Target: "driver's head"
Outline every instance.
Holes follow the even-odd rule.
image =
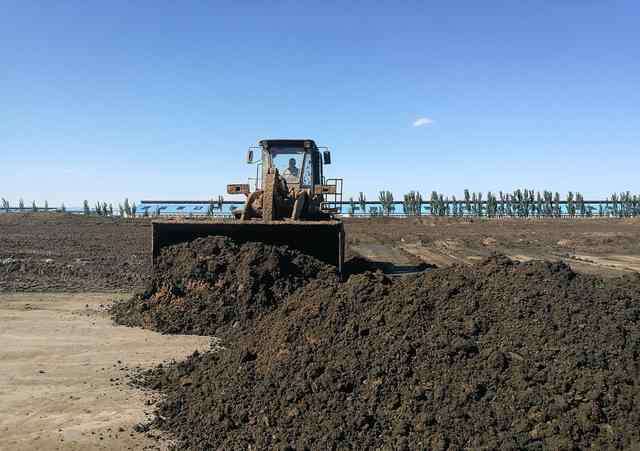
[[[289,167],[292,168],[296,166],[296,162],[295,158],[290,158],[289,161]]]

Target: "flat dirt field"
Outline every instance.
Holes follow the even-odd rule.
[[[556,220],[540,219],[469,219],[455,220],[444,218],[425,217],[412,219],[379,218],[374,220],[349,218],[346,222],[347,237],[351,251],[375,259],[396,261],[400,264],[410,264],[420,260],[440,267],[458,263],[471,264],[495,253],[503,254],[515,260],[522,261],[536,260],[565,261],[574,271],[613,277],[632,272],[640,272],[640,219],[560,219]]]
[[[494,253],[500,253],[521,261],[536,259],[567,262],[576,271],[615,277],[628,272],[640,272],[640,219],[567,219],[553,220],[523,219],[477,220],[424,217],[413,219],[387,218],[345,219],[349,255],[356,254],[401,266],[425,262],[439,267],[457,263],[473,263]],[[126,292],[143,287],[150,274],[150,225],[147,219],[127,220],[69,215],[25,214],[0,214],[0,291]]]
[[[102,449],[142,449],[149,446],[158,446],[158,442],[143,434],[133,432],[134,426],[144,420],[151,394],[127,386],[128,376],[139,367],[146,368],[170,359],[182,359],[197,349],[208,349],[208,337],[182,336],[166,336],[138,328],[115,327],[103,307],[115,298],[109,294],[16,293],[0,295],[0,450]]]
[[[154,394],[128,387],[126,377],[139,368],[149,368],[162,361],[184,358],[194,351],[208,349],[210,338],[178,335],[166,336],[144,329],[115,326],[109,316],[108,307],[115,298],[128,298],[131,293],[144,287],[150,276],[150,228],[148,219],[127,220],[52,214],[0,214],[0,407],[0,449],[142,449],[159,445],[147,434],[134,432],[134,426],[153,410],[150,400]],[[400,268],[423,263],[443,267],[455,264],[471,264],[496,253],[521,261],[540,259],[567,262],[574,271],[611,277],[640,272],[640,221],[603,219],[519,220],[457,220],[425,217],[408,219],[381,218],[345,220],[349,256],[359,255]]]
[[[54,214],[0,214],[0,291],[54,291],[77,292],[87,291],[100,292],[128,291],[143,285],[149,273],[150,245],[150,231],[149,220],[123,221],[115,219]]]

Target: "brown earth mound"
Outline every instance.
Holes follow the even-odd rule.
[[[132,326],[141,326],[165,333],[212,335],[220,333],[223,326],[241,325],[246,328],[260,315],[273,309],[295,290],[313,278],[335,278],[335,269],[312,258],[284,247],[254,243],[237,244],[225,237],[207,237],[164,249],[157,263],[157,269],[145,292],[113,305],[112,315],[116,323]]]
[[[525,449],[627,448],[640,441],[640,303],[640,277],[608,281],[575,273],[562,263],[518,263],[495,256],[474,267],[453,267],[395,280],[371,272],[353,276],[345,283],[320,279],[307,284],[237,337],[220,351],[194,355],[184,362],[157,368],[146,375],[145,385],[163,391],[165,398],[158,408],[157,425],[176,434],[181,449]],[[254,289],[274,293],[270,285],[254,284],[239,276]],[[214,300],[227,306],[233,301]]]

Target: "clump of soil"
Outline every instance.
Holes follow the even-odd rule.
[[[392,280],[379,273],[354,274],[345,282],[317,279],[291,294],[286,302],[270,303],[270,312],[219,351],[193,355],[184,362],[157,368],[146,374],[145,385],[163,392],[165,397],[158,408],[157,425],[176,434],[181,449],[464,449],[524,449],[627,448],[640,440],[640,276],[610,281],[574,273],[566,264],[538,262],[520,263],[494,256],[475,266],[435,269],[423,274]],[[251,285],[269,299],[275,279],[262,274],[264,285]],[[168,272],[167,280],[182,279],[190,264]],[[230,252],[242,259],[240,248]]]
[[[266,245],[262,243],[251,243],[237,244],[228,238],[219,236],[203,238],[164,249],[157,263],[157,268],[147,289],[127,300],[116,303],[111,310],[114,322],[125,325],[143,327],[166,333],[214,335],[229,325],[247,327],[259,316],[272,310],[290,294],[313,278],[335,278],[335,269],[311,257],[282,246]]]

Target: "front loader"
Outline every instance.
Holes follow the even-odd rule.
[[[285,245],[336,266],[338,273],[342,272],[344,260],[345,238],[343,223],[334,217],[339,210],[342,198],[342,179],[325,179],[323,172],[323,166],[331,163],[331,156],[328,150],[321,152],[312,139],[287,140],[260,140],[258,148],[250,148],[247,154],[247,163],[256,165],[256,177],[245,184],[231,184],[227,186],[227,193],[233,195],[244,195],[246,199],[243,208],[233,211],[234,219],[207,220],[171,218],[152,222],[152,252],[154,264],[164,247],[212,235],[226,236],[238,242],[261,242],[269,244]],[[259,159],[254,159],[256,149],[259,153]]]

